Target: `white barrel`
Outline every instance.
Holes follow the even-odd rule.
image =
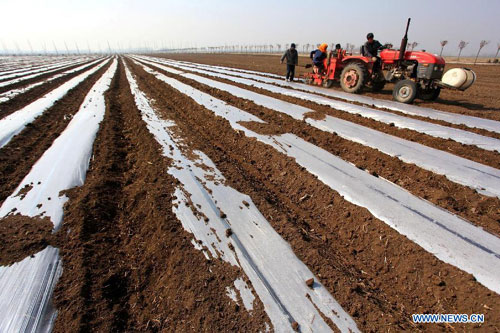
[[[475,72],[469,69],[465,68],[462,68],[466,71],[467,75],[467,79],[465,83],[461,88],[463,90],[467,89],[474,83],[476,79],[476,75]]]
[[[461,90],[465,90],[471,86],[475,82],[476,78],[475,74],[472,70],[465,68],[454,68],[447,71],[443,76],[441,81],[445,84],[450,86]]]

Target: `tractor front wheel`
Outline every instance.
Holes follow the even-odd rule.
[[[353,63],[346,66],[343,70],[341,74],[340,80],[340,84],[343,90],[347,92],[354,93],[360,93],[365,83],[367,77],[366,68],[362,65],[355,63]]]
[[[393,95],[393,99],[399,102],[404,103],[411,104],[417,96],[417,86],[415,82],[411,80],[406,79],[400,81],[395,84],[392,95]]]

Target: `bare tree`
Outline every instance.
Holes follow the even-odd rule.
[[[417,42],[413,42],[408,45],[411,47],[411,51],[413,51],[415,47],[419,45],[419,43]]]
[[[474,63],[475,65],[477,60],[477,59],[482,48],[488,44],[490,43],[490,41],[482,40],[481,40],[479,48],[477,53],[476,56]]]
[[[52,42],[56,56],[59,55],[57,48],[54,41],[52,41]]]
[[[460,60],[460,58],[462,51],[469,43],[470,42],[466,42],[462,40],[462,42],[461,40],[458,46],[459,50],[458,59],[456,60]]]
[[[500,43],[497,43],[497,51],[495,57],[496,59],[500,50]]]
[[[444,40],[440,42],[441,46],[440,56],[442,56],[443,50],[445,46],[446,46],[448,42],[447,40]]]

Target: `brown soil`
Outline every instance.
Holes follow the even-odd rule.
[[[12,193],[22,180],[28,173],[33,165],[52,144],[52,143],[60,134],[71,120],[73,116],[78,110],[86,95],[93,85],[107,69],[110,65],[106,65],[70,91],[31,123],[26,126],[24,130],[17,135],[6,145],[0,149],[0,178],[3,180],[0,183],[0,204]]]
[[[24,80],[14,84],[2,87],[0,87],[0,93],[1,93],[14,89],[20,88],[27,85],[41,81],[42,81],[52,76],[63,72],[90,62],[91,61],[87,61],[87,62],[81,64],[69,66],[47,74],[38,73],[36,74],[40,74],[39,76],[26,80]],[[19,76],[19,77],[7,79],[8,80],[16,79],[17,78],[21,78],[21,76]],[[29,75],[31,74],[26,74]]]
[[[60,247],[64,270],[53,297],[58,313],[54,328],[55,332],[80,331],[238,331],[251,332],[264,331],[269,319],[257,297],[251,314],[242,309],[226,295],[226,288],[242,275],[242,271],[220,260],[209,260],[191,244],[193,235],[185,231],[171,209],[177,181],[167,173],[172,161],[162,155],[160,146],[146,128],[130,92],[121,62],[106,97],[107,110],[93,146],[93,155],[84,185],[65,192],[70,199],[66,204],[61,230],[53,236],[50,220],[15,215],[0,220],[0,265],[9,265],[37,252],[49,244]],[[225,176],[228,185],[249,196],[273,227],[355,321],[362,331],[473,331],[500,332],[500,296],[482,286],[470,275],[439,260],[373,216],[365,209],[350,203],[289,158],[270,147],[233,130],[229,123],[162,82],[127,60],[141,88],[152,99],[161,116],[177,123],[176,133],[184,140],[186,152],[202,150]],[[260,133],[292,133],[352,163],[377,177],[381,176],[493,233],[500,235],[500,200],[479,195],[473,190],[374,150],[313,128],[300,121],[223,92],[171,74],[167,74],[263,119],[267,124],[248,123],[244,125]],[[0,150],[0,203],[11,194],[33,165],[64,129],[95,82],[107,68],[103,68],[70,92]],[[477,149],[380,124],[312,103],[252,89],[256,91],[314,109],[313,118],[329,114],[411,140],[498,167],[499,157]],[[179,55],[182,59],[271,72],[282,72],[277,56],[209,55]],[[484,313],[486,321],[481,325],[416,325],[411,322],[411,313]],[[479,110],[477,105],[498,107],[496,91],[481,68],[476,72],[493,97],[491,101],[479,94],[460,106],[444,105],[452,110],[497,119],[494,109]],[[41,90],[26,99],[44,95]],[[459,103],[461,96],[451,96]]]
[[[26,73],[26,71],[33,70],[41,70],[48,71],[47,69],[39,68],[41,67],[35,68],[34,67],[36,66],[23,67],[25,66],[19,66],[19,67],[15,69],[23,69],[24,72],[11,73],[8,75],[16,75],[8,78],[0,78],[0,83],[3,82],[23,78],[21,77],[32,75],[42,74],[44,72],[32,73]],[[45,64],[45,66],[58,65],[55,63],[51,63],[53,64]],[[1,71],[0,74],[4,75]]]
[[[61,85],[85,71],[90,70],[87,68],[57,79],[45,84],[40,85],[3,103],[0,103],[0,119],[5,117],[14,112],[28,105]],[[53,73],[42,76],[39,78],[33,79],[34,81],[29,83],[39,82],[59,73],[77,67],[84,65],[82,63]],[[26,82],[19,83],[20,87],[28,85]],[[15,89],[9,86],[7,90]]]
[[[218,260],[208,261],[191,243],[192,235],[185,231],[172,212],[173,192],[177,181],[165,173],[171,162],[160,154],[161,149],[147,129],[140,116],[128,87],[123,66],[121,65],[106,97],[107,110],[94,145],[94,155],[84,186],[68,191],[70,199],[65,207],[65,216],[61,232],[65,237],[61,249],[64,271],[55,291],[55,303],[59,311],[54,332],[81,331],[182,331],[230,331],[255,332],[264,330],[264,323],[269,321],[263,310],[262,304],[257,301],[251,315],[237,306],[226,295],[226,290],[241,273],[238,269]]]
[[[446,151],[470,160],[496,168],[500,168],[500,153],[492,151],[487,151],[476,146],[462,144],[450,139],[443,139],[434,137],[412,130],[398,128],[389,124],[382,123],[375,120],[337,110],[330,107],[307,101],[301,99],[270,92],[266,90],[237,83],[224,79],[216,78],[201,74],[196,74],[198,75],[230,84],[265,95],[306,107],[321,113],[307,115],[312,118],[322,119],[322,114],[326,114],[352,122],[392,135],[408,140],[418,142],[427,146]],[[494,137],[498,136],[487,131],[477,130],[471,130],[480,134],[489,134]],[[464,126],[455,126],[464,129],[469,129]],[[169,74],[163,71],[165,74]]]
[[[183,137],[192,149],[199,149],[211,158],[232,187],[251,196],[253,201],[275,229],[289,243],[296,254],[316,275],[343,307],[353,316],[361,330],[375,332],[388,330],[441,331],[449,329],[441,325],[415,326],[411,321],[411,313],[486,313],[486,323],[481,326],[468,324],[467,330],[493,331],[500,326],[500,296],[479,285],[472,276],[442,262],[371,215],[367,210],[349,203],[289,158],[270,147],[243,136],[233,130],[227,122],[156,79],[137,66],[129,62],[138,77],[140,87],[152,98],[163,116],[176,122]],[[260,117],[273,120],[271,126],[275,133],[282,131],[276,123],[280,117],[272,115],[264,110],[256,109]],[[321,143],[320,134],[309,130],[304,136]],[[370,172],[376,158],[373,153],[366,157]],[[345,156],[354,156],[358,147],[351,144]],[[341,140],[331,135],[328,142],[331,147]],[[291,121],[282,121],[284,126],[291,126]],[[394,164],[389,164],[386,168],[391,169]],[[454,326],[461,331],[463,326]]]
[[[0,266],[6,266],[22,260],[26,257],[31,256],[42,250],[49,244],[54,245],[56,244],[54,235],[52,233],[53,225],[49,218],[40,218],[34,217],[32,218],[20,215],[10,215],[0,220]]]
[[[474,70],[477,75],[477,80],[473,86],[464,92],[448,90],[443,90],[438,100],[431,102],[425,102],[417,99],[414,104],[451,112],[498,120],[500,120],[500,66],[447,64],[446,69],[461,67],[466,67]],[[266,72],[283,75],[286,73],[286,67],[279,63],[280,56],[276,55],[252,55],[230,54],[168,54],[164,56],[172,59],[188,61],[213,65],[218,65]],[[376,93],[372,93],[366,92],[365,95],[384,99],[392,99],[392,85],[387,85],[382,92]],[[303,65],[311,62],[307,56],[300,56],[299,63]],[[309,70],[297,66],[296,71],[297,77]],[[340,86],[334,86],[334,89],[341,90]]]
[[[259,106],[251,101],[238,98],[226,92],[206,86],[195,81],[171,74],[155,67],[160,72],[192,86],[247,112],[251,113],[270,124],[266,125],[258,123],[245,125],[254,131],[265,134],[292,133],[354,164],[401,186],[417,196],[423,198],[472,222],[495,234],[500,235],[500,199],[487,197],[470,188],[451,182],[445,177],[422,169],[413,164],[405,163],[395,157],[391,157],[376,150],[311,127],[303,122],[295,120],[287,115]],[[325,113],[330,113],[329,108],[323,107],[312,107],[314,103],[304,103],[292,98],[281,98],[296,104],[300,104]],[[403,136],[408,136],[407,132],[400,130],[395,131],[389,126],[368,126],[380,130],[386,130],[399,133]],[[354,122],[358,122],[360,117],[348,114],[345,119]],[[452,151],[454,142],[442,140],[449,145],[441,149]],[[500,166],[500,156],[496,156],[494,166]],[[427,144],[434,139],[423,136]],[[276,98],[282,96],[277,94],[266,94]],[[415,141],[415,136],[409,136],[408,140]],[[256,89],[249,89],[259,93],[263,91]],[[471,147],[463,146],[464,150]],[[478,153],[478,158],[483,157]]]
[[[477,128],[472,128],[465,125],[454,124],[441,120],[431,119],[426,117],[413,115],[403,114],[405,113],[384,108],[379,108],[382,110],[409,118],[421,120],[432,123],[464,130],[481,135],[500,139],[500,133],[499,133]],[[195,73],[195,74],[207,77],[211,79],[219,80],[228,83],[239,86],[243,88],[259,92],[259,93],[286,100],[291,101],[296,104],[301,104],[306,106],[311,105],[319,105],[313,102],[308,102],[298,98],[289,97],[284,95],[272,93],[264,89],[249,87],[243,84],[236,83],[226,79],[222,79],[199,73]],[[352,102],[326,95],[324,95],[325,97],[344,102],[358,105],[371,107],[371,106],[356,102]],[[336,114],[340,114],[340,117],[347,112],[335,110]],[[320,107],[325,110],[333,110],[329,107],[326,107],[320,104]],[[377,123],[377,121],[368,119],[368,123]],[[356,115],[350,115],[351,120],[354,117],[360,117]],[[320,90],[317,94],[323,95]],[[402,129],[402,131],[408,131],[410,130]],[[435,138],[434,138],[430,142],[434,142]],[[211,71],[209,68],[205,70]],[[344,115],[348,117],[349,115]],[[371,96],[374,97],[378,96]]]

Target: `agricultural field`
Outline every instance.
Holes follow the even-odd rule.
[[[338,86],[328,89],[284,80],[284,65],[279,65],[279,56],[224,54],[131,54],[110,56],[0,57],[0,310],[0,332],[21,331],[142,331],[337,332],[460,331],[500,332],[500,65],[468,65],[478,76],[477,82],[466,92],[443,91],[438,100],[407,105],[392,101],[390,84],[380,93],[347,94]],[[418,324],[411,314],[440,314],[484,314],[484,322],[472,324]]]

